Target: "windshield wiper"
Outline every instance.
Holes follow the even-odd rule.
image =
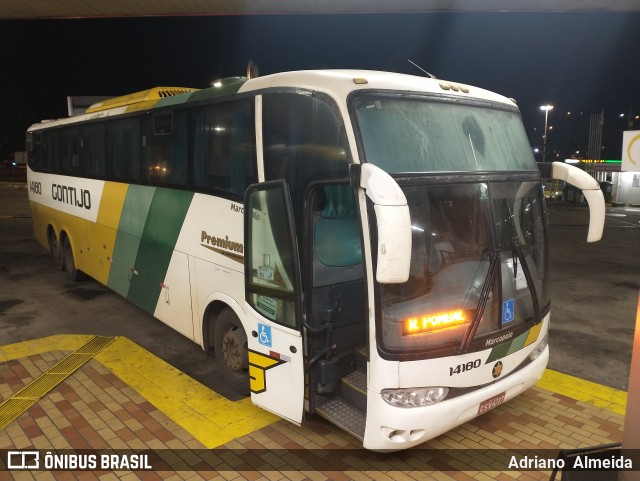
[[[500,263],[500,249],[496,249],[491,253],[490,263],[477,306],[473,319],[458,349],[459,354],[466,351],[474,337],[485,309],[490,294],[493,288],[493,284],[496,272]]]
[[[517,271],[517,260],[520,259],[520,264],[523,272],[531,295],[535,318],[532,320],[532,324],[539,324],[542,320],[540,314],[538,298],[536,288],[528,265],[526,261],[518,235],[515,227],[515,223],[513,219],[513,215],[509,206],[505,198],[504,202],[508,215],[508,222],[511,238],[511,243],[512,253],[514,256],[513,262],[514,266],[514,278],[516,277]]]

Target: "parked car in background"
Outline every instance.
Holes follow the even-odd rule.
[[[565,187],[565,182],[561,180],[555,179],[544,179],[544,196],[547,201],[555,201],[562,200],[563,196],[563,191]]]
[[[9,156],[3,163],[4,166],[15,168],[26,168],[27,155],[25,151],[18,151],[10,154]]]

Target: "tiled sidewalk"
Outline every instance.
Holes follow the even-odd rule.
[[[355,439],[319,418],[313,417],[301,427],[270,417],[260,427],[227,442],[214,451],[223,459],[222,470],[119,471],[115,472],[63,471],[0,471],[0,480],[156,480],[244,479],[255,480],[420,480],[424,479],[461,481],[518,480],[527,481],[549,479],[549,471],[509,471],[503,459],[491,459],[491,450],[554,450],[593,446],[622,440],[623,415],[597,406],[588,399],[580,400],[537,386],[515,399],[474,420],[407,453],[380,457],[358,450]],[[175,450],[185,458],[196,457],[190,466],[197,466],[199,453],[205,456],[212,443],[206,439],[202,443],[187,428],[191,425],[173,412],[163,412],[101,362],[99,357],[88,362],[0,432],[0,449],[84,449]],[[67,355],[68,351],[56,350],[3,361],[0,348],[0,402],[9,398]],[[305,452],[298,449],[309,450],[324,461],[296,464]],[[465,465],[465,456],[486,457],[481,463],[496,470],[466,468],[478,466],[471,460]],[[168,393],[174,384],[168,375],[164,386]],[[452,459],[451,454],[457,452],[462,454]],[[425,465],[433,466],[434,470],[426,470]],[[318,470],[304,470],[310,466]]]

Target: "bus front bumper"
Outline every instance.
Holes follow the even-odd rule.
[[[495,399],[496,406],[508,401],[533,386],[543,376],[549,357],[549,350],[547,346],[538,357],[527,365],[498,382],[483,387],[468,393],[430,406],[409,408],[394,407],[385,402],[379,394],[369,390],[367,398],[367,420],[363,444],[364,448],[375,451],[396,451],[412,447],[434,438],[480,415],[481,405],[485,409]]]

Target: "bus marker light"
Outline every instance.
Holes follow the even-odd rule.
[[[465,315],[467,311],[459,310],[444,312],[433,314],[428,314],[421,317],[412,317],[408,319],[403,323],[402,332],[403,335],[409,335],[436,331],[452,327],[459,326],[468,322],[468,316]]]

